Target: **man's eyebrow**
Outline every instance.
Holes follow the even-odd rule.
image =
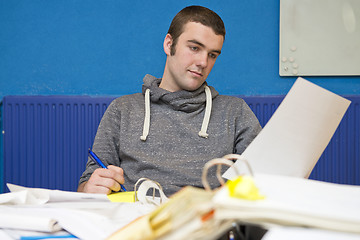
[[[187,41],[198,45],[202,47],[204,47],[206,46],[202,43],[196,40],[189,40]],[[219,54],[221,54],[221,50],[219,50],[213,49],[215,50],[211,50],[211,52],[215,52]]]

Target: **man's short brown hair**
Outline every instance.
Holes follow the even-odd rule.
[[[205,26],[211,27],[215,33],[215,34],[223,36],[225,41],[225,33],[226,33],[224,24],[220,16],[213,11],[205,7],[199,6],[188,6],[180,11],[174,18],[172,21],[167,34],[170,34],[173,40],[170,53],[171,55],[175,55],[175,47],[179,36],[183,33],[185,24],[189,22],[195,22],[203,24]]]

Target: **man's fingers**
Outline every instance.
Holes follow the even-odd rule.
[[[110,165],[109,164],[108,169],[112,171],[112,178],[118,182],[118,183],[123,184],[124,184],[123,169],[119,167],[112,165]]]
[[[86,189],[85,190],[86,192],[97,193],[104,193],[108,194],[112,191],[116,192],[121,190],[121,188],[120,184],[124,183],[123,173],[123,169],[120,168],[112,165],[111,165],[107,167],[109,168],[108,169],[100,168],[96,169],[93,173],[86,185]]]
[[[98,193],[107,194],[111,193],[111,190],[108,188],[107,187],[95,184],[91,184],[93,183],[89,181],[91,180],[89,180],[84,187],[84,192],[89,193]]]

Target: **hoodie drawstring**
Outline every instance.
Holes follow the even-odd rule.
[[[212,98],[210,88],[207,86],[205,86],[206,101],[206,105],[205,112],[201,128],[200,132],[197,134],[201,137],[206,138],[208,137],[207,130],[210,119],[211,112],[212,106]]]
[[[205,86],[206,102],[205,112],[200,132],[197,134],[201,137],[206,138],[208,137],[207,130],[210,119],[211,112],[212,106],[212,97],[210,88],[207,86]],[[147,137],[149,133],[150,123],[150,89],[146,89],[145,94],[145,116],[143,130],[143,135],[139,138],[143,141],[146,141]]]
[[[146,141],[146,139],[149,133],[150,121],[150,89],[146,89],[145,94],[145,116],[143,130],[143,135],[139,138],[143,141]]]

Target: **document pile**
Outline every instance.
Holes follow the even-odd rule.
[[[300,226],[346,232],[360,234],[360,186],[343,185],[312,180],[287,176],[264,174],[255,173],[252,178],[256,187],[259,191],[260,198],[254,199],[246,199],[243,197],[232,197],[230,194],[229,182],[215,194],[213,201],[215,204],[215,218],[219,220],[228,220],[233,219],[240,220],[244,222],[261,224],[267,226],[276,224],[284,226]]]
[[[120,239],[124,240],[149,239],[159,239],[163,240],[168,239],[201,239],[209,235],[209,231],[213,232],[215,226],[213,217],[214,211],[211,201],[214,193],[188,186],[184,188],[172,196],[168,202],[162,205],[152,212],[136,220],[112,235],[108,240],[113,240]]]
[[[203,173],[202,180],[206,190],[189,186],[184,187],[178,192],[171,196],[167,202],[161,205],[155,210],[149,214],[143,216],[132,222],[112,235],[106,240],[141,240],[145,239],[150,240],[154,239],[161,240],[188,239],[196,240],[197,239],[218,239],[232,224],[234,220],[218,220],[214,218],[215,208],[212,200],[216,191],[211,190],[206,178],[208,169],[217,164],[231,165],[232,161],[224,162],[216,162],[215,158],[215,165],[211,162],[205,165]],[[221,171],[218,167],[217,176],[221,183]]]
[[[9,193],[0,194],[0,239],[28,239],[59,238],[91,240],[92,239],[105,239],[113,233],[135,219],[149,213],[162,203],[167,201],[166,197],[163,193],[161,187],[156,183],[148,179],[139,179],[137,185],[139,185],[136,192],[122,192],[109,195],[101,194],[93,194],[34,188],[28,188],[11,184],[7,184],[11,192]],[[149,189],[160,191],[160,197],[146,196]]]

